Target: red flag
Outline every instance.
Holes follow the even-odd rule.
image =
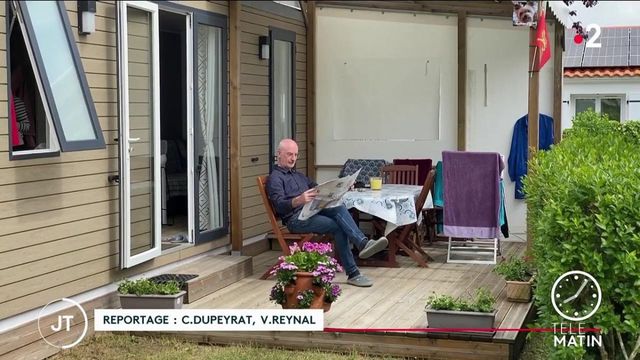
[[[539,71],[546,63],[550,58],[551,54],[551,50],[549,38],[549,35],[547,31],[546,20],[546,13],[544,9],[541,9],[539,16],[536,37],[537,56],[535,60],[534,67],[534,71]]]

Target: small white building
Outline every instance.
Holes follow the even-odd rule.
[[[565,45],[563,79],[563,99],[562,129],[571,127],[572,121],[576,114],[589,108],[593,109],[597,112],[608,114],[610,118],[621,121],[634,120],[640,120],[640,27],[611,27],[602,29],[600,36],[593,36],[589,41],[576,44],[569,32],[565,38]]]

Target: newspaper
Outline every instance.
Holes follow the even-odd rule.
[[[319,194],[311,201],[305,204],[297,219],[304,220],[308,219],[325,208],[338,206],[341,204],[340,199],[352,186],[355,182],[361,170],[360,169],[354,173],[355,174],[325,182],[315,187]]]

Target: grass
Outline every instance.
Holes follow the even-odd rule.
[[[52,358],[56,360],[127,359],[179,360],[186,359],[190,360],[207,359],[234,360],[252,359],[271,360],[281,359],[312,360],[349,360],[372,359],[398,359],[389,357],[374,357],[356,353],[346,354],[330,353],[312,349],[305,351],[293,351],[278,349],[272,349],[255,346],[218,346],[206,345],[183,341],[172,337],[140,337],[123,334],[107,334],[96,336],[84,341],[80,345],[68,350],[63,351]]]
[[[311,349],[304,351],[294,351],[279,349],[274,349],[247,345],[217,346],[188,342],[172,337],[141,337],[124,334],[106,334],[92,337],[80,345],[68,350],[63,351],[51,358],[57,360],[99,360],[119,359],[190,360],[209,359],[232,360],[254,359],[269,360],[288,360],[292,359],[301,360],[352,360],[375,359],[400,359],[391,357],[379,357],[353,352],[349,354],[334,353]],[[540,360],[549,358],[548,346],[544,341],[544,333],[530,333],[520,358],[522,360]]]
[[[545,343],[545,335],[549,334],[541,333],[534,332],[529,334],[523,350],[520,357],[520,360],[539,360],[548,359],[551,357],[549,347],[552,344]]]

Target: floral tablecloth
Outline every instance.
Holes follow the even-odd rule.
[[[343,204],[348,208],[355,208],[360,211],[367,213],[387,221],[387,225],[385,231],[386,236],[397,227],[417,222],[421,219],[421,214],[416,214],[415,201],[421,192],[422,186],[391,184],[385,184],[381,190],[374,191],[369,189],[348,191],[342,198]],[[433,202],[430,192],[423,208],[433,208]]]

